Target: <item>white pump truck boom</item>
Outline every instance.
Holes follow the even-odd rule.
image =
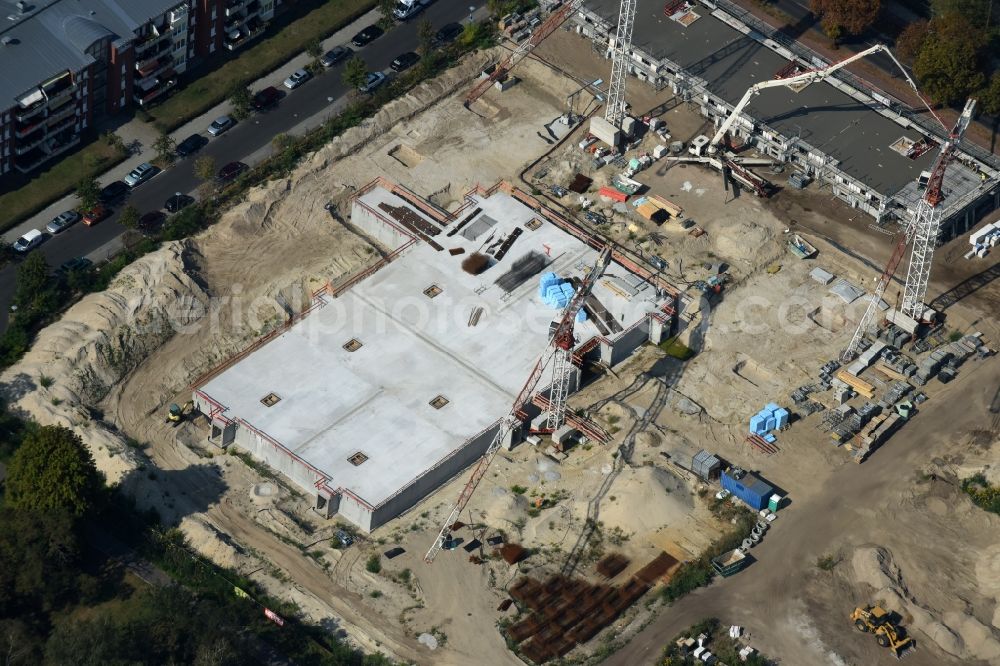
[[[919,96],[920,94],[915,83],[888,48],[881,44],[877,44],[843,60],[823,68],[811,70],[795,75],[784,78],[778,78],[759,82],[752,85],[737,104],[732,112],[720,126],[717,132],[707,144],[707,153],[713,155],[718,151],[718,147],[736,120],[742,113],[753,97],[765,89],[776,87],[788,87],[798,91],[811,84],[823,80],[837,71],[863,58],[878,52],[884,52],[895,62],[911,87]]]

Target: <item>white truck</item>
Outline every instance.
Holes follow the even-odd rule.
[[[431,0],[398,0],[393,11],[394,17],[399,20],[406,20],[415,16],[433,1]]]

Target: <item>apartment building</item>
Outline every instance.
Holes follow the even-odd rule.
[[[0,0],[0,12],[8,19],[0,25],[0,176],[15,170],[27,174],[78,145],[86,130],[102,117],[156,102],[172,89],[193,63],[222,49],[236,50],[263,32],[274,15],[276,0]]]
[[[944,133],[900,102],[843,70],[835,76],[802,89],[774,88],[758,94],[730,130],[734,142],[748,144],[778,161],[808,174],[839,199],[872,217],[877,225],[910,221],[922,192],[921,180],[934,161]],[[827,64],[820,57],[725,0],[638,0],[629,73],[659,90],[668,88],[718,128],[751,84]],[[1000,160],[967,142],[945,174],[942,238],[965,232],[979,217],[1000,206]],[[573,16],[576,32],[593,40],[595,50],[609,57],[620,9],[619,0],[587,0]]]

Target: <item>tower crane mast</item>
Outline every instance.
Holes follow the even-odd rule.
[[[612,68],[609,86],[609,101],[605,111],[605,119],[615,127],[620,129],[625,116],[626,105],[625,90],[632,44],[632,37],[635,17],[637,10],[637,0],[621,0],[619,17],[614,44],[612,48]]]
[[[911,239],[913,243],[901,311],[918,322],[921,315],[940,223],[941,210],[937,206],[943,199],[942,187],[945,171],[964,135],[972,116],[976,101],[970,99],[941,149],[935,162],[924,195],[919,201],[913,222],[899,235],[895,249],[875,288],[870,302],[848,346],[841,355],[841,360],[846,363],[855,358],[865,334],[871,327],[882,297],[900,262]]]
[[[503,443],[521,424],[520,414],[537,389],[545,369],[551,365],[552,379],[550,392],[549,425],[556,421],[561,426],[565,421],[566,398],[572,373],[572,352],[574,345],[574,323],[577,315],[590,295],[596,282],[610,263],[612,254],[611,246],[607,245],[566,306],[552,335],[548,346],[536,363],[507,415],[500,420],[495,436],[476,465],[470,478],[460,493],[436,538],[423,558],[427,564],[432,563],[437,554],[449,540],[453,526],[458,520]]]

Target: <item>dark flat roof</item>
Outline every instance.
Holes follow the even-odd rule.
[[[883,194],[893,194],[918,177],[920,172],[930,168],[937,151],[930,150],[914,161],[894,151],[889,146],[903,135],[917,141],[924,135],[916,129],[906,129],[827,83],[816,83],[797,93],[785,88],[766,89],[749,104],[746,113],[789,137],[798,136],[817,149],[839,161],[839,169]],[[772,78],[788,61],[777,53],[711,15],[707,7],[694,4],[694,11],[701,17],[687,28],[663,15],[663,0],[639,0],[632,44],[652,56],[674,62],[691,74],[707,81],[709,90],[734,106],[754,82]],[[619,0],[586,0],[587,7],[613,25],[618,22]]]

